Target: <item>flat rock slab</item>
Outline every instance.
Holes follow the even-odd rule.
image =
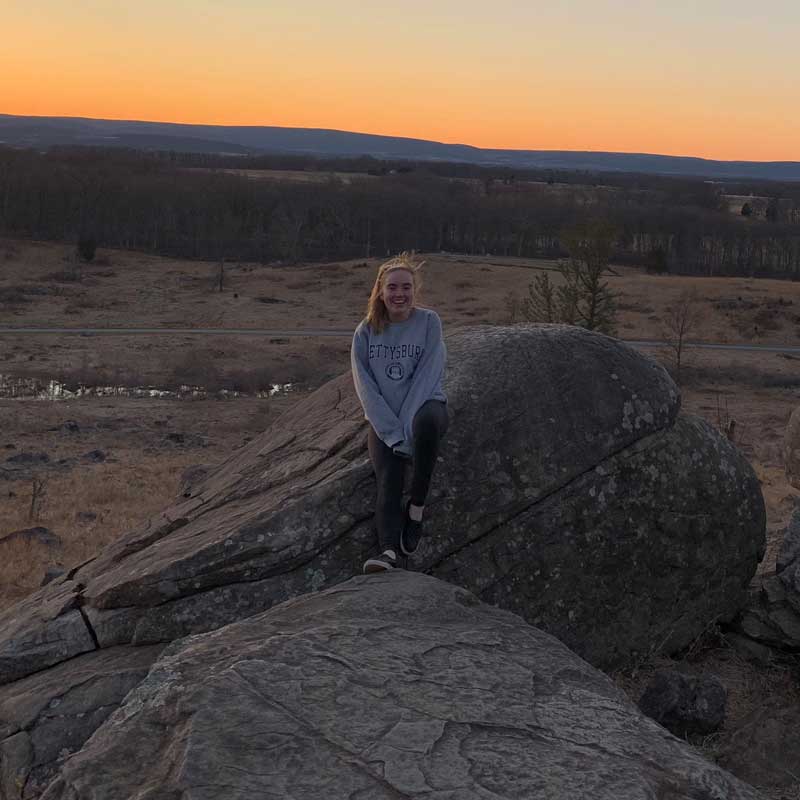
[[[641,713],[610,680],[552,638],[512,614],[480,603],[473,594],[428,576],[400,571],[379,576],[357,577],[337,587],[290,601],[245,621],[174,644],[80,752],[67,759],[43,800],[125,800],[129,798],[184,798],[188,800],[251,800],[256,797],[344,800],[498,800],[524,798],[638,800],[642,798],[756,800],[757,792],[706,760]]]

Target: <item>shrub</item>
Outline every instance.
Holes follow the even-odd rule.
[[[82,235],[78,240],[77,245],[77,254],[85,263],[89,263],[94,259],[96,251],[96,242],[93,236]]]

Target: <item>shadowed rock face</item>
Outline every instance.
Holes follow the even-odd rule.
[[[476,800],[487,798],[590,798],[594,800],[638,800],[642,798],[756,800],[757,792],[705,760],[636,709],[613,683],[552,637],[525,624],[518,616],[480,603],[474,595],[425,575],[399,571],[387,575],[358,577],[336,587],[285,603],[269,611],[212,633],[192,637],[169,648],[142,682],[77,755],[67,760],[42,800],[123,800],[134,797],[245,800],[256,797],[322,798]]]
[[[712,618],[728,618],[738,610],[764,545],[764,508],[757,480],[734,446],[697,419],[678,417],[680,396],[666,372],[653,361],[611,338],[560,325],[464,329],[448,338],[449,372],[446,384],[451,422],[426,513],[427,538],[414,566],[458,584],[552,632],[594,664],[612,667],[654,648],[674,649],[691,641]],[[375,485],[366,450],[366,425],[348,373],[321,388],[205,478],[171,508],[8,611],[0,621],[0,682],[9,682],[96,647],[166,642],[186,634],[206,631],[262,611],[282,600],[346,580],[356,572],[376,541],[372,521]]]

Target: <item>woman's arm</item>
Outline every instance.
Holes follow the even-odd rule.
[[[351,365],[354,385],[366,417],[375,430],[381,440],[391,447],[404,439],[403,427],[398,417],[387,404],[375,380],[369,365],[367,335],[363,329],[357,329],[354,335],[351,350]]]
[[[399,418],[403,426],[403,438],[410,442],[412,438],[412,433],[411,429],[414,417],[421,406],[429,399],[443,377],[446,361],[446,350],[443,339],[441,321],[436,313],[432,312],[428,317],[425,350],[414,372],[408,392],[399,412]]]

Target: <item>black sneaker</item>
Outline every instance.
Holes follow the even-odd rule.
[[[407,502],[404,528],[400,536],[400,549],[402,554],[406,556],[412,556],[418,547],[423,535],[423,530],[422,521],[416,521],[411,519],[409,515],[410,501]]]
[[[397,567],[397,557],[395,551],[391,549],[386,549],[378,555],[370,558],[366,560],[363,566],[363,573],[366,574],[389,571]]]

